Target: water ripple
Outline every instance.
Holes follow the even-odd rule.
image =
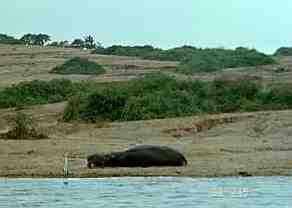
[[[205,208],[229,207],[244,208],[248,207],[259,208],[268,208],[291,207],[292,203],[292,177],[263,177],[241,178],[214,178],[210,179],[206,178],[158,177],[126,177],[124,178],[75,179],[68,180],[68,185],[63,185],[63,179],[0,179],[0,208],[45,207],[68,207],[72,208],[87,207],[128,207],[158,207],[165,208],[188,207],[192,208],[196,207]]]

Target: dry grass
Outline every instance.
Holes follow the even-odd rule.
[[[175,62],[167,62],[143,60],[132,57],[111,56],[97,55],[93,55],[81,50],[75,49],[49,48],[41,48],[39,47],[27,48],[23,46],[9,46],[0,44],[0,88],[1,88],[24,81],[30,81],[35,79],[44,80],[50,80],[56,78],[67,78],[74,81],[89,80],[104,83],[116,81],[125,81],[144,74],[160,70],[172,70],[178,64]],[[97,76],[83,75],[59,75],[50,73],[51,70],[58,65],[62,64],[67,60],[74,57],[81,57],[89,59],[105,66],[106,70],[106,74]]]
[[[44,139],[48,139],[48,137],[46,134],[38,132],[37,125],[28,115],[21,112],[17,112],[15,116],[11,119],[12,121],[12,127],[9,131],[4,133],[0,133],[0,137],[1,139],[10,140],[33,140]]]
[[[155,61],[143,60],[133,57],[98,55],[90,54],[89,51],[84,51],[77,49],[49,48],[41,48],[39,47],[27,48],[23,46],[9,46],[0,44],[0,88],[1,88],[24,81],[30,81],[35,79],[46,80],[50,80],[56,78],[63,78],[65,77],[74,81],[88,80],[100,83],[105,83],[119,81],[127,81],[134,78],[148,73],[160,71],[170,74],[180,79],[194,79],[207,80],[222,79],[235,80],[246,79],[261,80],[265,82],[277,84],[278,83],[291,83],[292,77],[292,57],[278,57],[276,58],[280,65],[261,66],[253,67],[245,67],[234,69],[226,69],[221,72],[201,74],[197,75],[189,76],[174,73],[177,62],[163,61]],[[84,75],[61,75],[48,73],[56,66],[62,64],[67,60],[74,57],[81,57],[89,59],[105,66],[107,72],[103,75],[96,76]],[[283,72],[277,69],[284,68]]]
[[[214,118],[202,118],[198,121],[193,121],[190,126],[186,127],[179,127],[172,129],[168,129],[164,131],[168,133],[174,137],[178,138],[191,135],[200,133],[205,132],[213,128],[223,125],[237,122],[241,120],[246,117],[240,116],[222,117],[218,116]],[[247,118],[255,116],[253,115],[247,115]],[[252,127],[256,128],[255,126]]]

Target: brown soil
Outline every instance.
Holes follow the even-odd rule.
[[[0,176],[5,177],[58,177],[62,176],[64,153],[69,152],[71,177],[127,176],[151,176],[155,175],[200,176],[229,176],[246,174],[251,175],[292,175],[292,142],[291,138],[292,132],[292,111],[250,113],[236,114],[208,115],[192,117],[143,121],[116,123],[91,124],[77,123],[65,123],[58,121],[65,103],[60,103],[33,107],[23,110],[27,114],[32,115],[42,128],[46,129],[50,139],[40,140],[0,140]],[[138,144],[149,144],[166,145],[179,150],[185,155],[188,161],[188,167],[162,168],[122,168],[86,169],[86,156],[96,152],[106,152],[123,150]],[[1,126],[0,132],[9,131],[9,125],[6,119],[14,115],[14,110],[1,110],[0,122]],[[264,123],[263,128],[258,129],[258,123]]]
[[[292,111],[278,111],[251,113],[210,115],[203,115],[192,117],[130,122],[87,124],[79,122],[71,123],[66,123],[59,121],[66,103],[58,103],[29,107],[21,111],[32,116],[49,138],[40,140],[6,140],[0,139],[0,177],[61,177],[63,173],[64,155],[68,151],[70,160],[69,164],[72,177],[130,176],[202,176],[206,177],[225,176],[292,175]],[[178,63],[172,62],[162,62],[142,60],[127,57],[91,55],[76,49],[30,48],[0,45],[0,87],[5,87],[24,80],[41,79],[46,80],[59,77],[66,77],[76,81],[89,79],[98,82],[124,81],[152,71],[161,70],[182,79],[187,78],[208,80],[219,76],[236,77],[249,72],[249,76],[258,76],[263,80],[269,82],[290,82],[292,73],[286,70],[282,73],[275,72],[277,66],[264,66],[261,71],[245,69],[226,70],[221,74],[202,75],[190,77],[174,74],[173,67]],[[149,144],[166,145],[179,150],[185,155],[188,161],[188,166],[184,167],[156,168],[110,168],[86,169],[86,157],[90,154],[97,152],[106,152],[123,150],[138,144]],[[84,56],[108,66],[106,74],[101,76],[62,76],[47,73],[55,66],[62,63],[67,59],[75,56]],[[5,133],[9,131],[11,125],[10,120],[16,113],[15,109],[0,109],[0,133]],[[278,58],[288,70],[291,64],[288,58]],[[275,78],[269,79],[276,74]]]

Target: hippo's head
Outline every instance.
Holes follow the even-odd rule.
[[[88,168],[97,167],[104,167],[107,160],[107,157],[105,155],[101,154],[94,154],[87,157],[87,166]]]

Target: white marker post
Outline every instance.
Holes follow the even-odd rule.
[[[69,163],[68,158],[68,154],[66,151],[64,161],[64,169],[63,170],[64,174],[64,178],[67,179],[69,175]],[[64,184],[67,185],[68,183],[68,181],[64,181]]]

